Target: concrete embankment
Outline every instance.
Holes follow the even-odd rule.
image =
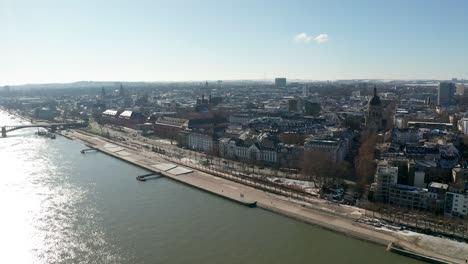
[[[307,223],[319,226],[319,227],[351,237],[357,239],[372,243],[378,245],[383,246],[387,246],[387,250],[393,253],[401,255],[407,257],[412,258],[429,263],[440,264],[448,264],[453,262],[441,260],[437,258],[424,255],[411,251],[402,249],[394,246],[393,242],[389,242],[388,239],[369,234],[365,232],[359,231],[355,231],[358,229],[353,229],[339,226],[335,225],[321,219],[317,219],[309,217],[306,217],[302,214],[295,213],[288,210],[285,210],[280,207],[272,206],[262,203],[257,203],[258,207],[301,221]],[[330,214],[331,217],[336,217],[336,215]],[[324,214],[323,211],[319,213]]]
[[[257,206],[257,202],[255,201],[246,201],[232,197],[228,196],[218,192],[216,192],[201,186],[194,185],[185,181],[182,181],[178,179],[171,177],[170,178],[172,179],[179,182],[192,187],[200,190],[217,196],[231,201],[248,207],[253,208]]]
[[[258,203],[257,206],[264,209],[295,219],[299,221],[319,226],[330,231],[336,232],[350,237],[368,242],[382,246],[388,245],[388,240],[373,236],[367,235],[361,232],[357,232],[353,230],[346,228],[341,228],[335,225],[327,223],[326,221],[321,221],[317,219],[306,217],[304,215],[292,212],[288,210],[285,210],[279,207],[271,206],[267,204],[262,203]],[[329,217],[337,217],[330,214]],[[323,214],[325,213],[319,212]]]
[[[75,139],[71,137],[66,134],[62,133],[57,133],[64,137],[70,140],[74,140]]]
[[[423,256],[436,262],[431,263],[464,263],[464,257],[468,252],[468,248],[460,250],[454,255],[443,250],[448,240],[434,237],[423,237],[401,236],[389,230],[379,230],[367,225],[357,223],[350,218],[333,211],[324,211],[322,201],[318,200],[316,205],[300,204],[292,200],[244,185],[194,169],[189,173],[177,176],[165,171],[155,168],[155,163],[177,163],[168,161],[150,151],[145,151],[103,138],[85,133],[70,132],[68,137],[78,139],[88,143],[87,145],[126,162],[163,175],[184,184],[244,205],[251,206],[256,203],[258,207],[308,223],[312,224],[355,238],[380,245],[384,247],[393,241],[406,252],[408,257]],[[122,150],[117,151],[115,146],[119,146]]]
[[[200,183],[197,181],[191,181],[189,177],[185,177],[174,175],[168,172],[154,167],[141,161],[135,159],[131,156],[121,156],[114,152],[110,151],[103,146],[105,145],[95,144],[91,141],[85,141],[88,143],[87,146],[119,159],[128,163],[159,174],[178,182],[223,198],[245,206],[250,207],[256,207],[257,202],[255,201],[245,199],[240,196],[238,197],[233,196],[221,189],[221,192],[219,192],[219,188],[215,190],[208,188],[206,184]],[[69,139],[73,137],[68,136]],[[79,138],[82,140],[84,138]]]
[[[436,264],[450,264],[450,262],[444,261],[430,257],[426,256],[402,249],[399,248],[393,245],[393,243],[391,243],[388,247],[388,251],[407,257],[413,258],[415,259],[429,263]]]

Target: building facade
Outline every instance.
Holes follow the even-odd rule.
[[[285,88],[287,85],[287,79],[285,78],[275,78],[275,84],[276,88]]]
[[[146,122],[146,117],[140,112],[133,111],[129,110],[125,110],[119,115],[120,123],[123,127],[124,126],[132,128],[136,128],[138,124],[142,124]]]
[[[180,141],[179,133],[185,128],[188,122],[188,120],[187,119],[177,118],[173,117],[161,116],[156,121],[154,125],[154,132],[156,136],[173,140],[177,140]]]
[[[445,205],[445,213],[446,215],[457,216],[467,216],[468,214],[468,190],[465,185],[465,190],[460,189],[448,188],[450,189],[446,192]]]
[[[463,96],[465,93],[465,85],[462,83],[458,84],[456,86],[456,95]]]
[[[198,132],[199,131],[187,131],[186,136],[186,146],[191,149],[205,152],[206,153],[213,150],[214,149],[214,145],[213,138],[211,135]]]
[[[345,142],[338,138],[311,138],[306,140],[304,147],[304,151],[307,153],[314,153],[326,158],[335,164],[337,164],[342,161],[343,161],[346,154],[346,149]]]
[[[439,106],[443,106],[450,105],[454,103],[454,96],[456,88],[454,83],[450,82],[441,82],[440,84],[439,82],[438,93],[438,104]]]
[[[254,162],[260,162],[275,163],[278,161],[277,156],[277,148],[265,146],[256,142],[250,143],[242,140],[238,140],[231,138],[222,138],[219,142],[219,153],[221,157],[236,160],[248,160]]]
[[[390,190],[392,186],[396,185],[398,180],[398,168],[396,167],[389,166],[388,162],[384,161],[378,164],[376,172],[375,177],[374,183],[372,184],[371,188],[374,192],[374,198],[376,201],[387,202],[389,201]]]
[[[399,184],[390,186],[389,190],[388,203],[394,205],[414,209],[427,209],[427,204],[429,193],[427,189],[421,188],[405,185],[400,185]]]
[[[417,129],[394,129],[393,132],[393,138],[395,143],[402,145],[418,143],[420,139],[421,141],[422,136]]]

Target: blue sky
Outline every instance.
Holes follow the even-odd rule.
[[[42,0],[0,0],[0,85],[30,83],[69,82],[82,80],[161,81],[236,79],[269,79],[279,76],[316,80],[326,80],[360,78],[400,79],[431,79],[468,78],[468,1],[394,0],[312,1],[255,1],[251,0],[211,1],[168,1]]]

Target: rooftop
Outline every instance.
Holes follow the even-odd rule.
[[[429,188],[445,189],[446,191],[448,188],[448,184],[444,184],[437,182],[432,182],[429,184]]]

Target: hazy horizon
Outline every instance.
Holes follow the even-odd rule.
[[[222,80],[218,79],[190,80],[184,80],[174,81],[170,80],[164,81],[137,81],[115,80],[82,80],[66,82],[54,82],[32,83],[6,84],[0,84],[0,86],[18,87],[23,86],[60,85],[70,85],[78,83],[113,83],[117,84],[122,83],[122,84],[129,83],[146,83],[150,84],[163,83],[203,83],[207,82],[211,83],[219,81],[228,82],[259,82],[270,83],[274,84],[274,78],[287,78],[288,83],[293,82],[324,82],[331,81],[329,82],[344,81],[369,81],[388,82],[399,81],[403,82],[406,81],[410,82],[425,81],[431,82],[448,81],[452,81],[449,79],[386,79],[346,79],[324,80],[295,79],[288,78],[284,76],[278,76],[271,79],[240,79]],[[457,79],[459,82],[466,79]]]

